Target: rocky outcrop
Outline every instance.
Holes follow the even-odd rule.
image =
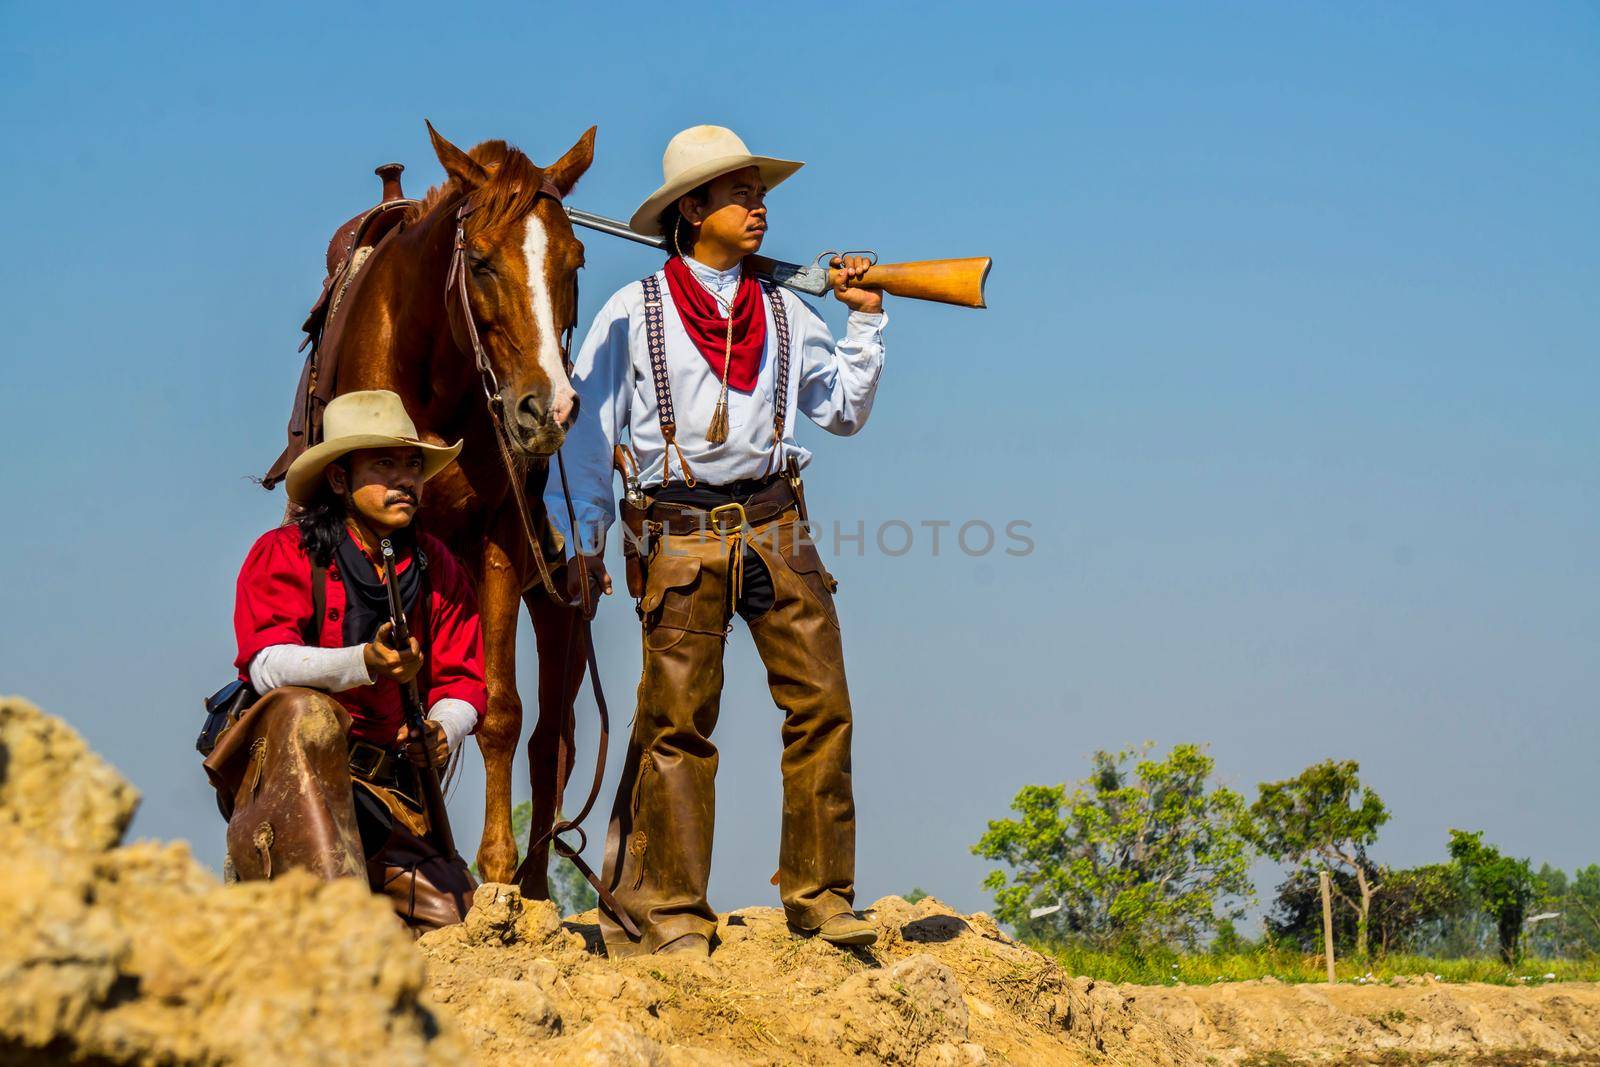
[[[75,731],[19,699],[0,699],[0,854],[8,858],[0,902],[0,1063],[20,1065],[354,1064],[371,1062],[376,1049],[386,1064],[442,1063],[471,1053],[427,1002],[424,965],[384,904],[358,882],[321,883],[305,875],[227,888],[193,858],[184,844],[117,846],[138,802],[133,788],[87,748]]]

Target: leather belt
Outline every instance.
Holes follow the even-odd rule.
[[[709,531],[720,533],[730,533],[748,526],[757,526],[773,521],[798,505],[790,482],[778,476],[768,485],[742,500],[734,499],[710,508],[702,508],[694,505],[651,500],[646,511],[647,522],[660,528],[663,533],[678,535]]]

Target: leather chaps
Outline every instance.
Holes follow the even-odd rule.
[[[778,885],[787,920],[798,929],[811,930],[854,907],[855,827],[850,755],[852,715],[831,578],[806,530],[792,510],[731,537],[709,531],[659,536],[644,569],[643,626],[644,661],[634,725],[609,829],[604,881],[644,934],[634,940],[602,911],[600,925],[609,955],[648,953],[685,934],[714,935],[717,919],[706,898],[711,862],[718,753],[710,738],[720,711],[725,643],[733,613],[743,616],[767,672],[770,691],[781,712],[783,802]],[[746,552],[766,574],[745,583]]]
[[[228,856],[240,880],[265,880],[292,869],[306,870],[322,878],[365,877],[374,891],[389,898],[400,919],[416,934],[463,920],[477,884],[459,857],[443,857],[425,840],[427,821],[415,799],[393,784],[353,780],[350,768],[348,711],[328,694],[307,688],[283,687],[266,693],[222,735],[204,764],[228,822]]]

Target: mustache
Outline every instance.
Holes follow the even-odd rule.
[[[415,506],[418,502],[416,494],[402,490],[393,490],[386,494],[385,499],[385,506],[391,506],[403,502],[408,502]]]

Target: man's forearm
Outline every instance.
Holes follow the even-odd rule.
[[[261,694],[282,686],[301,686],[335,693],[371,684],[372,679],[363,655],[364,646],[359,645],[337,648],[326,648],[288,644],[269,646],[251,659],[248,671],[250,683]]]

